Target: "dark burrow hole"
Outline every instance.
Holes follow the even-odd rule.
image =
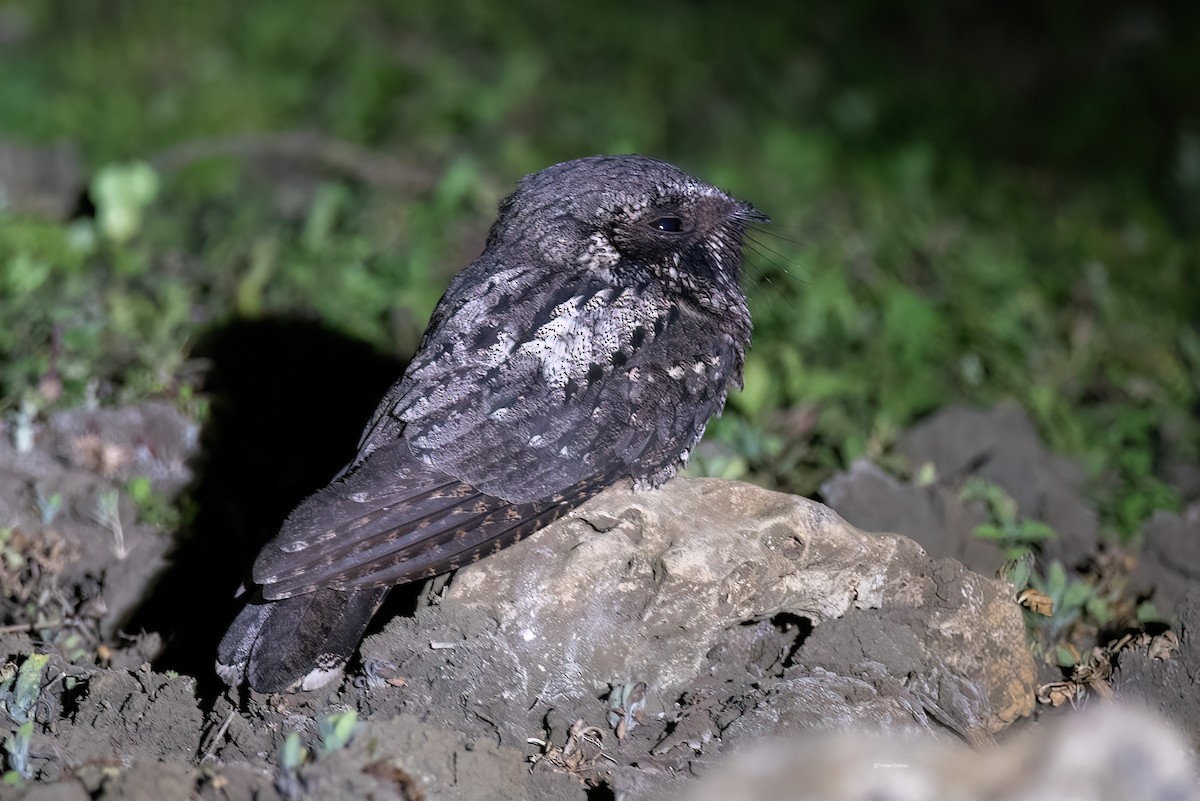
[[[726,631],[724,637],[706,654],[714,675],[737,669],[747,671],[756,676],[781,676],[785,670],[793,665],[796,654],[813,629],[812,620],[792,613],[783,612],[768,618],[748,620]]]

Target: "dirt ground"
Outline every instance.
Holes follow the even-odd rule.
[[[888,675],[936,675],[921,660],[929,639],[919,632],[910,647],[894,633],[898,618],[874,618],[853,604],[837,619],[764,610],[722,632],[696,656],[703,669],[682,684],[666,679],[596,688],[563,684],[555,697],[544,681],[532,703],[518,677],[538,668],[539,652],[516,647],[538,635],[521,629],[512,650],[501,648],[507,612],[485,611],[471,594],[511,591],[442,579],[395,593],[344,680],[315,693],[265,696],[225,689],[212,672],[215,643],[237,608],[233,593],[254,554],[293,504],[335,471],[352,447],[369,404],[400,367],[337,342],[318,327],[272,323],[237,332],[236,359],[228,359],[233,340],[219,337],[202,348],[215,365],[208,388],[214,405],[203,429],[167,404],[62,413],[34,429],[22,449],[20,432],[5,430],[0,447],[0,679],[0,701],[8,722],[7,766],[28,778],[0,788],[0,799],[212,798],[579,799],[672,797],[716,765],[726,746],[827,726],[920,731],[944,741],[1006,739],[1005,726],[972,719],[971,693],[944,664],[937,682],[888,684]],[[1196,548],[1200,540],[1200,506],[1195,497],[1182,515],[1160,515],[1147,524],[1145,552],[1126,554],[1103,548],[1078,467],[1045,451],[1020,412],[1003,408],[989,412],[950,409],[915,428],[901,445],[911,462],[936,464],[939,483],[919,486],[863,464],[826,486],[823,499],[855,525],[913,536],[928,552],[922,571],[961,587],[966,575],[949,557],[988,575],[1002,559],[968,536],[982,514],[952,489],[967,475],[987,475],[1020,501],[1022,512],[1068,532],[1047,551],[1079,577],[1115,561],[1129,599],[1151,593],[1172,623],[1120,641],[1123,630],[1080,632],[1079,643],[1100,649],[1091,674],[1081,679],[1039,657],[1036,681],[1045,700],[1012,731],[1115,692],[1168,716],[1195,748],[1200,742],[1200,702],[1191,688],[1200,672],[1199,646],[1187,624],[1200,625]],[[581,538],[616,530],[640,540],[639,523],[620,506],[612,522],[578,521]],[[540,655],[586,675],[589,656],[554,656],[549,646]],[[626,641],[667,642],[658,634],[630,629]],[[596,660],[625,652],[606,645]],[[946,702],[951,684],[963,703]],[[34,653],[50,655],[35,671]]]

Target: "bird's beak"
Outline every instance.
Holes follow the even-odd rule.
[[[742,202],[739,207],[732,215],[735,220],[746,223],[768,224],[772,220],[765,214],[757,210],[749,203]]]

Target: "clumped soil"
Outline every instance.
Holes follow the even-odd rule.
[[[10,679],[33,652],[50,654],[34,704],[24,789],[0,788],[0,798],[168,798],[591,799],[611,797],[615,787],[631,798],[674,797],[683,779],[706,773],[726,739],[745,742],[764,730],[789,732],[787,722],[824,703],[836,703],[835,726],[853,725],[855,710],[880,695],[878,676],[838,674],[835,662],[852,651],[861,659],[867,640],[894,636],[857,611],[815,631],[808,617],[782,613],[731,627],[706,655],[705,675],[666,697],[633,683],[536,707],[502,688],[511,675],[525,669],[506,654],[472,646],[472,638],[497,622],[472,618],[451,603],[441,610],[446,578],[397,593],[346,678],[314,693],[266,696],[223,688],[212,673],[214,643],[237,609],[233,594],[254,553],[294,503],[332,474],[353,447],[358,424],[370,411],[355,399],[376,397],[400,366],[364,352],[323,362],[327,334],[313,327],[284,328],[271,324],[254,329],[238,357],[243,370],[216,375],[213,408],[203,430],[169,404],[61,413],[33,431],[29,449],[17,450],[12,429],[0,445],[0,658]],[[1010,409],[964,421],[958,409],[906,439],[912,460],[942,462],[941,476],[983,472],[1071,534],[1054,545],[1054,556],[1074,570],[1104,558],[1076,468],[1046,452]],[[1200,540],[1200,506],[1179,515],[1160,515],[1147,530],[1148,552],[1130,582],[1148,593],[1161,584],[1163,604],[1175,618],[1173,649],[1148,638],[1129,640],[1109,654],[1107,672],[1078,683],[1099,694],[1118,693],[1169,714],[1194,744],[1200,744],[1200,708],[1194,703],[1198,645],[1187,624],[1199,625],[1196,562],[1186,558]],[[954,556],[983,571],[996,557],[964,538],[980,515],[937,488],[919,487],[860,467],[826,488],[826,500],[852,522],[871,529],[878,520],[910,521],[890,528],[914,537],[936,557]],[[896,639],[877,663],[880,671],[903,671],[918,647]],[[963,737],[963,727],[918,708],[923,727],[948,740]],[[490,706],[465,697],[465,676],[496,691]],[[14,681],[6,689],[9,730],[17,732]],[[1041,658],[1042,681],[1063,681],[1063,673]],[[1121,633],[1096,630],[1089,635],[1101,650]],[[348,741],[335,730],[347,711],[356,716]],[[955,453],[967,439],[991,444],[982,453]],[[330,370],[346,377],[339,392],[329,389]],[[273,384],[281,394],[264,396],[257,390]],[[261,368],[287,380],[262,380]],[[229,343],[206,343],[214,354]]]

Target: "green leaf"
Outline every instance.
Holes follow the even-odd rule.
[[[1160,612],[1152,602],[1147,601],[1140,604],[1137,608],[1137,619],[1139,623],[1143,624],[1159,622],[1167,622]]]
[[[1048,567],[1046,576],[1044,580],[1044,586],[1038,588],[1053,599],[1060,600],[1067,586],[1068,578],[1064,567],[1060,562],[1054,561]]]
[[[26,721],[32,721],[42,684],[42,673],[50,658],[48,654],[39,654],[35,653],[28,656],[18,671],[13,704],[9,707],[8,712],[15,722],[22,723]]]
[[[976,525],[973,533],[977,537],[988,540],[1002,540],[1008,538],[1008,532],[992,524],[984,524]]]
[[[1052,527],[1040,521],[1026,520],[1019,524],[1017,531],[1017,538],[1028,541],[1044,541],[1054,539],[1056,535]]]
[[[1055,650],[1056,662],[1060,667],[1067,668],[1075,666],[1076,660],[1074,655],[1071,650],[1062,645],[1058,645]]]
[[[20,300],[28,297],[42,287],[51,275],[51,263],[37,259],[31,254],[27,252],[20,252],[7,261],[2,276],[2,285],[14,300]]]
[[[920,467],[917,472],[914,482],[919,487],[927,487],[936,483],[938,479],[936,466],[931,462],[925,462]]]
[[[301,744],[299,734],[293,731],[286,736],[281,751],[280,762],[285,771],[295,771],[302,765],[307,756],[307,750]]]
[[[1002,578],[1014,587],[1018,591],[1026,588],[1029,584],[1032,568],[1029,560],[1018,557],[1014,557],[1006,566]]]
[[[1080,581],[1073,581],[1066,588],[1062,596],[1062,605],[1064,610],[1077,610],[1082,608],[1092,595],[1094,591],[1092,587]]]
[[[144,162],[135,162],[126,164],[110,164],[103,167],[94,176],[91,186],[91,194],[96,207],[100,228],[104,235],[119,244],[127,242],[135,236],[141,228],[143,211],[154,199],[158,193],[159,181],[157,174],[152,167]]]
[[[1097,623],[1102,625],[1106,624],[1110,621],[1112,616],[1110,606],[1106,600],[1098,596],[1093,595],[1086,603],[1084,608],[1088,615]]]
[[[357,722],[357,713],[353,710],[347,710],[340,713],[333,713],[321,720],[318,727],[323,746],[325,752],[335,751],[345,747],[353,735]]]

